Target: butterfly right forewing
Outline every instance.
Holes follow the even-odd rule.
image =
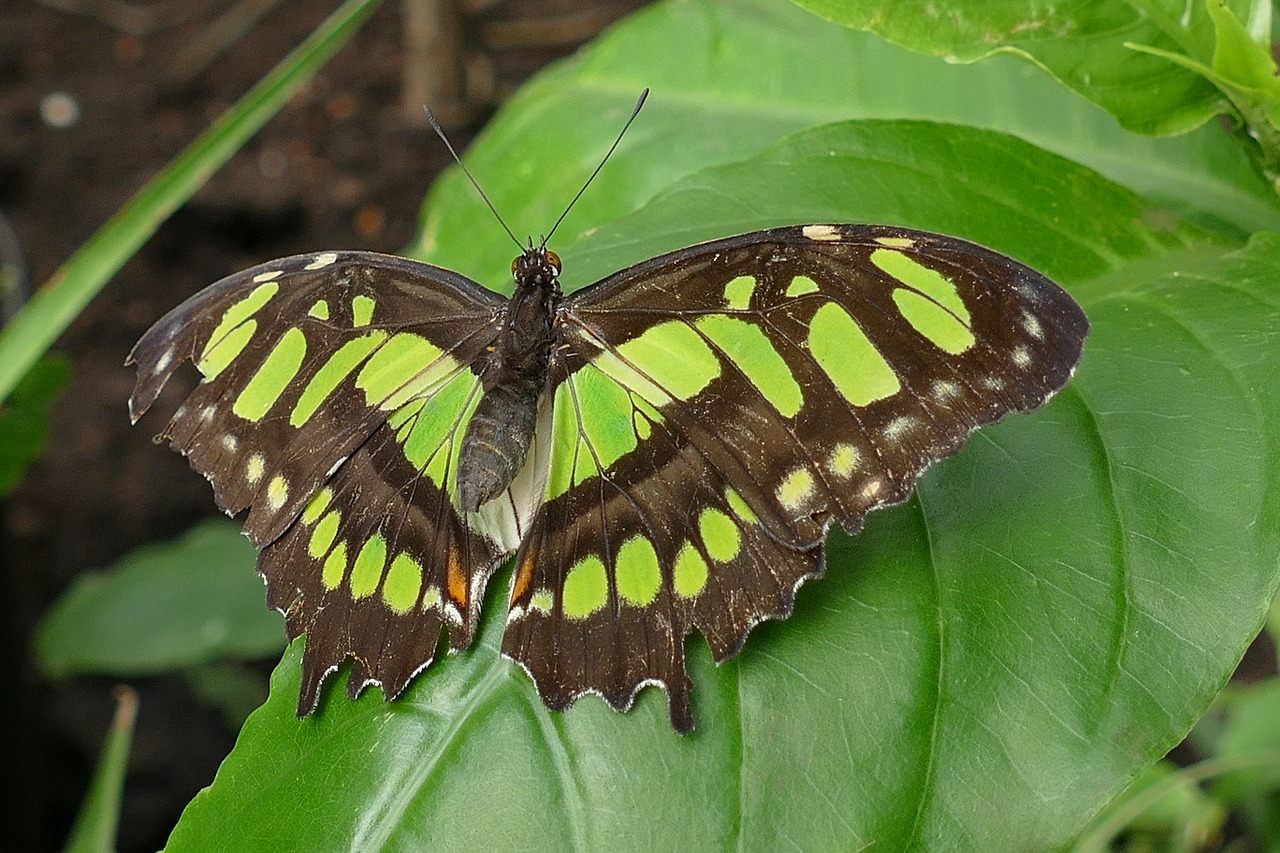
[[[453,648],[466,646],[475,632],[480,592],[495,564],[515,543],[456,510],[454,470],[466,420],[482,393],[475,368],[492,344],[506,300],[458,274],[405,259],[360,252],[333,252],[280,259],[223,279],[172,310],[141,339],[129,358],[138,364],[138,382],[130,404],[135,421],[149,408],[181,362],[191,360],[203,376],[161,434],[212,482],[219,505],[230,515],[248,509],[244,532],[263,551],[259,562],[271,602],[286,615],[290,636],[307,633],[300,712],[314,708],[322,678],[349,656],[357,659],[350,688],[381,682],[393,695],[432,658],[442,628],[447,628]]]

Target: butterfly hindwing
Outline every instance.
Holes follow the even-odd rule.
[[[420,457],[404,439],[415,427],[411,420],[398,429],[385,422],[347,459],[290,528],[262,551],[260,569],[269,580],[269,602],[286,616],[290,636],[307,635],[299,708],[302,714],[314,709],[324,677],[350,656],[354,661],[347,688],[353,697],[368,683],[380,683],[387,698],[398,694],[413,676],[431,662],[444,627],[454,650],[466,648],[474,637],[485,582],[507,549],[476,528],[473,519],[454,510],[448,493],[434,480],[438,474],[447,479],[461,437],[460,430],[450,427],[447,436],[430,451],[442,464]]]
[[[553,366],[555,429],[545,503],[518,558],[505,652],[529,669],[547,703],[559,708],[584,691],[600,692],[614,707],[628,707],[638,687],[655,682],[666,688],[676,729],[691,728],[682,650],[684,636],[697,627],[719,661],[737,651],[751,627],[765,618],[787,616],[799,583],[820,573],[822,535],[833,520],[855,533],[869,510],[903,501],[926,466],[956,450],[976,427],[1041,405],[1069,380],[1089,326],[1078,306],[1051,281],[1019,263],[962,240],[884,226],[814,225],[759,232],[693,247],[644,262],[567,298],[560,308],[561,346]]]
[[[668,691],[673,727],[684,733],[693,727],[683,649],[684,636],[696,625],[720,660],[735,652],[743,635],[719,615],[730,610],[756,621],[789,614],[793,590],[800,580],[820,573],[821,552],[815,543],[799,548],[776,542],[726,480],[724,471],[689,439],[688,428],[661,416],[650,402],[586,364],[563,380],[555,399],[554,442],[545,502],[517,558],[504,651],[530,671],[546,704],[561,709],[583,692],[599,692],[614,708],[627,709],[641,685],[654,682]],[[633,435],[635,448],[619,456],[618,436]]]
[[[467,416],[482,392],[472,366],[492,344],[505,300],[457,274],[409,260],[366,253],[328,253],[281,259],[226,278],[174,309],[145,335],[131,354],[140,374],[130,406],[135,420],[146,411],[182,360],[195,362],[203,377],[161,434],[212,482],[219,505],[230,514],[248,509],[245,532],[262,551],[258,565],[267,582],[269,599],[286,617],[291,637],[307,632],[300,713],[313,709],[323,677],[349,656],[355,659],[349,690],[377,681],[392,695],[432,659],[443,625],[454,648],[464,648],[474,635],[482,586],[502,554],[515,547],[474,518],[464,518],[453,508],[454,468]]]

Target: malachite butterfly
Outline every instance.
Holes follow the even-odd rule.
[[[824,573],[823,537],[833,521],[855,534],[868,511],[903,502],[926,466],[957,451],[975,428],[1042,405],[1071,378],[1090,326],[1080,307],[1052,281],[1008,257],[954,237],[883,225],[810,224],[764,230],[692,246],[636,264],[566,297],[559,292],[560,259],[532,242],[512,264],[516,290],[510,301],[455,272],[407,259],[365,252],[324,252],[276,260],[224,278],[169,312],[142,337],[129,357],[139,374],[129,407],[136,422],[183,361],[191,360],[203,377],[161,435],[213,484],[217,504],[231,515],[248,509],[244,532],[261,551],[258,566],[291,637],[306,634],[298,714],[314,711],[325,677],[350,658],[349,695],[377,683],[390,700],[431,663],[443,630],[456,652],[475,637],[486,581],[511,553],[516,554],[502,652],[527,670],[546,706],[561,710],[588,691],[625,711],[645,684],[665,689],[675,731],[693,730],[684,638],[697,629],[720,662],[736,653],[757,622],[788,617],[799,585]]]

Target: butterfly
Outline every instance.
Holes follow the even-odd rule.
[[[306,634],[298,714],[313,712],[326,677],[349,659],[348,695],[376,683],[389,701],[432,662],[443,631],[453,652],[473,642],[488,579],[514,553],[502,652],[527,671],[545,705],[559,711],[588,691],[625,711],[646,684],[666,691],[672,728],[686,734],[694,727],[683,641],[696,629],[720,662],[739,651],[753,625],[790,615],[799,585],[824,573],[824,536],[834,522],[853,535],[869,511],[904,502],[926,466],[957,451],[975,428],[1041,406],[1070,380],[1090,327],[1082,309],[1054,282],[1015,260],[962,239],[887,225],[805,224],[759,231],[695,245],[638,263],[570,295],[561,294],[557,254],[530,241],[513,261],[514,294],[509,300],[458,273],[409,259],[360,251],[322,252],[275,260],[221,279],[170,311],[140,339],[127,360],[139,370],[129,409],[136,424],[180,365],[192,361],[202,378],[159,435],[212,482],[217,504],[229,514],[243,513],[271,605],[284,614],[290,638]]]
[[[903,502],[927,465],[954,452],[976,427],[1040,406],[1071,377],[1089,328],[1085,314],[1058,285],[1018,262],[964,240],[892,226],[815,224],[760,231],[693,246],[637,264],[566,297],[559,292],[559,258],[543,247],[529,247],[513,263],[516,291],[510,301],[454,272],[403,258],[363,252],[326,252],[276,260],[222,279],[169,312],[146,333],[129,356],[139,375],[129,406],[136,423],[182,361],[193,361],[203,378],[160,435],[212,482],[218,505],[231,514],[248,510],[244,531],[258,548],[271,604],[285,615],[290,636],[306,635],[299,714],[314,710],[325,675],[351,657],[350,694],[373,682],[391,699],[431,662],[442,630],[455,651],[472,643],[487,579],[511,553],[517,554],[502,652],[526,668],[546,705],[559,710],[587,691],[624,710],[642,686],[656,683],[668,693],[672,726],[682,733],[693,727],[683,649],[685,635],[699,630],[720,662],[737,652],[755,623],[789,615],[798,585],[823,573],[823,536],[834,521],[855,534],[869,510]]]

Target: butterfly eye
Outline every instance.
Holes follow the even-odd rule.
[[[554,269],[556,274],[558,275],[562,268],[560,259],[556,253],[548,250],[546,253],[546,260]]]
[[[511,264],[511,271],[513,278],[518,276],[518,269],[520,258],[514,258]]]

